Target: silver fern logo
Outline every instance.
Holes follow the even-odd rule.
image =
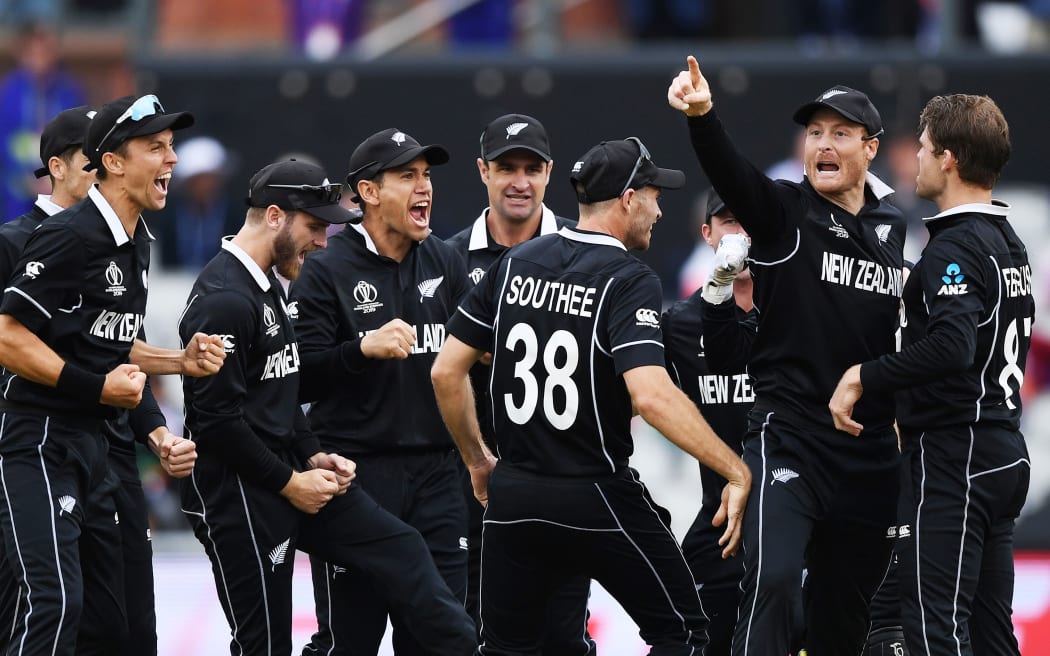
[[[332,565],[332,573],[331,577],[334,581],[339,574],[347,574],[347,568],[337,565]]]
[[[291,539],[286,539],[285,541],[273,549],[269,553],[269,558],[272,564],[272,571],[275,571],[276,566],[283,564],[286,558],[289,545]]]
[[[771,487],[776,481],[785,484],[791,480],[799,477],[799,474],[793,470],[788,468],[780,468],[773,470],[771,474],[773,479],[771,482]]]
[[[444,277],[442,275],[441,277],[425,280],[418,285],[417,287],[421,295],[420,300],[421,304],[425,298],[433,298],[437,289],[443,281]]]
[[[529,126],[529,124],[524,122],[518,122],[510,125],[506,128],[507,136],[507,140],[512,136],[517,136],[521,131]]]
[[[64,495],[58,498],[58,503],[60,507],[60,517],[64,511],[64,513],[72,514],[72,512],[76,504],[76,499],[69,495]]]
[[[887,242],[891,230],[891,226],[886,224],[880,224],[875,227],[875,233],[880,242],[884,243]]]
[[[406,134],[400,131],[396,131],[390,138],[396,145],[400,147],[404,143],[406,139]]]

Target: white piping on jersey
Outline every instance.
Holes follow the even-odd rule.
[[[492,351],[492,359],[490,363],[490,371],[495,370],[496,363],[499,350],[498,345],[495,340],[500,320],[500,315],[502,307],[502,303],[497,300],[493,326],[485,326],[492,331],[493,338]],[[495,433],[496,419],[496,398],[494,394],[494,377],[489,375],[489,390],[490,414],[493,430]],[[514,261],[514,257],[508,257],[505,276],[500,288],[498,299],[503,299],[510,279],[510,271]],[[499,448],[497,442],[496,449],[497,457],[499,457]],[[469,316],[464,312],[464,316]]]
[[[9,287],[4,290],[5,293],[10,292],[14,292],[23,297],[35,306],[40,312],[44,314],[46,318],[51,319],[52,315],[34,299],[26,293],[15,287]]]
[[[594,349],[597,348],[611,358],[611,353],[607,353],[603,350],[598,342],[597,329],[597,319],[592,323],[591,340],[591,347],[589,355],[590,367],[589,375],[590,379],[592,407],[596,421],[596,427],[602,452],[614,474],[616,470],[616,466],[606,447],[603,426],[598,406],[595,373],[595,358]],[[613,277],[607,281],[594,313],[595,318],[601,316],[604,301],[612,284],[617,279]]]
[[[645,344],[654,344],[662,348],[664,347],[663,343],[658,340],[637,340],[637,341],[621,344],[612,348],[613,352],[623,348]]]
[[[618,533],[622,531],[617,528],[589,528],[574,526],[540,518],[522,518],[524,519],[502,521],[496,520],[485,520],[482,522],[486,524],[503,525],[511,525],[531,523],[538,523],[547,524],[564,528],[588,532],[609,532]]]
[[[628,533],[621,523],[611,505],[603,493],[599,484],[595,483],[594,486],[601,497],[607,509],[623,535],[636,551],[649,568],[657,582],[663,592],[672,612],[681,622],[683,631],[688,635],[691,641],[692,636],[692,632],[688,627],[685,619],[675,606],[674,601],[661,578],[658,571],[643,551]],[[695,654],[695,649],[691,648],[690,655]],[[672,542],[676,542],[672,537]]]
[[[462,306],[458,306],[456,310],[468,319],[487,329],[492,330],[493,326],[485,323],[478,319],[474,317],[463,309]]]
[[[190,476],[194,491],[202,509],[200,513],[188,512],[182,508],[184,513],[191,514],[199,516],[206,529],[206,538],[211,545],[212,551],[215,555],[215,562],[218,572],[229,613],[229,621],[231,625],[231,636],[233,641],[238,647],[241,655],[245,653],[238,636],[239,627],[234,608],[218,547],[212,536],[212,528],[207,519],[207,513],[205,500],[198,486],[197,471],[193,470]]]
[[[925,432],[920,435],[919,442],[921,473],[919,502],[916,510],[914,531],[915,542],[916,596],[920,612],[920,619],[922,630],[923,641],[925,648],[924,654],[931,654],[929,643],[926,618],[926,610],[923,601],[922,586],[921,561],[919,557],[921,546],[921,530],[922,510],[925,500],[926,465],[924,444]]]
[[[473,223],[468,244],[468,250],[482,250],[488,248],[489,244],[489,236],[487,226],[487,218],[490,208],[486,207]],[[554,213],[544,204],[541,204],[540,235],[545,235],[553,233],[557,231],[557,224]]]
[[[262,598],[266,620],[267,650],[267,655],[272,656],[273,639],[271,625],[264,565],[262,560],[260,548],[255,535],[254,529],[241,477],[238,473],[236,479],[238,488],[241,498],[246,522],[259,568],[260,584],[262,592]],[[232,600],[230,604],[232,614]]]
[[[981,476],[994,473],[1008,469],[1025,462],[1031,468],[1031,462],[1026,458],[1019,458],[1019,459],[1009,464],[1003,466],[969,475],[969,479],[972,480]]]
[[[78,294],[78,302],[74,305],[68,309],[64,308],[58,308],[59,311],[67,314],[71,314],[81,307],[83,303],[83,299],[82,294]]]
[[[350,224],[350,227],[360,234],[364,238],[366,249],[376,255],[380,255],[376,246],[373,240],[361,223]]]
[[[326,615],[329,623],[329,629],[327,634],[331,639],[331,645],[327,652],[327,656],[331,656],[336,647],[336,642],[335,633],[330,629],[332,615],[331,588],[331,582],[336,574],[332,570],[332,565],[325,561],[325,592],[328,611]]]
[[[975,423],[981,420],[981,403],[984,397],[987,393],[986,376],[985,376],[993,358],[994,349],[990,348],[987,359],[982,367],[980,377],[981,389],[981,393],[975,401]],[[994,318],[995,322],[995,326],[991,341],[992,344],[996,344],[1000,328],[999,321],[999,309],[1001,305],[1002,297],[1002,285],[1001,278],[997,275],[998,282],[996,287],[997,293],[996,301],[990,313],[989,320]],[[989,256],[992,261],[994,271],[998,273],[1000,269],[997,261],[994,256]],[[978,327],[988,323],[988,319]]]
[[[796,243],[794,249],[785,257],[779,260],[768,262],[763,262],[753,258],[746,258],[751,262],[758,265],[767,266],[772,266],[784,263],[793,257],[799,251],[801,240],[801,234],[800,229],[796,227]]]
[[[605,355],[609,357],[613,357],[611,351],[606,350],[600,343],[595,340],[595,345],[598,349],[600,351]]]
[[[931,217],[925,217],[922,219],[924,223],[946,217],[960,214],[971,213],[976,213],[1004,217],[1008,217],[1011,207],[1006,203],[1002,201],[993,199],[991,204],[981,203],[968,203],[954,207],[939,213]]]
[[[195,294],[193,297],[191,297],[186,306],[180,315],[178,320],[177,325],[181,326],[183,320],[186,314],[189,310],[192,305],[200,296]],[[185,348],[185,345],[181,345],[182,348]]]
[[[972,463],[974,440],[972,424],[969,428],[970,439],[966,465],[966,489],[962,523],[959,540],[959,549],[957,559],[957,568],[952,610],[953,634],[956,643],[957,655],[962,656],[958,616],[959,610],[959,595],[961,583],[962,569],[966,540],[971,488],[970,468]]]
[[[22,577],[27,589],[25,595],[27,608],[23,621],[23,626],[27,628],[29,619],[33,612],[32,599],[33,592],[23,558],[16,528],[14,524],[14,515],[6,480],[6,471],[3,466],[4,458],[0,455],[0,484],[2,484],[7,505],[7,515],[11,520],[11,533],[15,544],[17,557],[22,569]],[[23,595],[19,593],[16,597],[16,611],[14,615],[12,627],[9,638],[14,638],[14,628],[17,624],[17,606],[21,604]],[[0,418],[0,440],[5,432],[6,420],[6,412]],[[24,648],[24,644],[27,636],[24,628],[20,643],[20,653]],[[58,570],[61,580],[61,566]],[[63,587],[63,600],[64,598],[64,585]]]
[[[221,248],[236,257],[250,274],[262,291],[269,291],[270,287],[270,281],[266,274],[249,254],[232,241],[233,237],[223,237],[221,243]]]
[[[601,234],[585,233],[579,232],[568,227],[562,227],[558,232],[558,234],[570,240],[585,243],[600,245],[612,246],[624,251],[629,250],[619,240],[609,235]]]
[[[761,455],[762,465],[758,513],[758,564],[756,570],[752,603],[749,611],[744,643],[744,656],[748,654],[751,632],[758,598],[763,566],[764,538],[764,499],[766,488],[764,483],[767,471],[766,440],[766,430],[774,415],[771,411],[766,416],[760,432]]]

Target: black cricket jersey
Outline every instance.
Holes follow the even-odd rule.
[[[509,248],[496,242],[487,228],[487,217],[490,209],[486,207],[471,225],[446,240],[465,260],[469,289],[478,284],[492,265]],[[556,215],[543,204],[540,224],[533,238],[553,233],[563,227],[574,227],[577,222]]]
[[[1032,293],[1032,273],[1026,249],[1007,219],[1009,207],[995,200],[992,204],[971,204],[955,207],[925,221],[931,237],[904,290],[905,319],[902,329],[902,351],[862,365],[861,373],[865,395],[871,391],[904,390],[898,393],[898,420],[902,428],[924,429],[989,421],[1017,431],[1021,412],[1021,389],[1036,307]]]
[[[662,324],[667,368],[673,380],[694,403],[716,434],[740,456],[743,449],[743,438],[747,431],[747,414],[756,399],[747,367],[750,349],[757,328],[758,312],[754,309],[744,313],[731,298],[717,306],[702,300],[700,288],[687,298],[674,303],[663,315]],[[725,479],[701,463],[701,480],[705,505],[718,506]]]
[[[493,353],[489,393],[501,461],[521,470],[549,476],[604,477],[623,471],[633,450],[630,428],[632,404],[622,373],[637,366],[665,366],[660,324],[662,288],[653,270],[632,256],[620,241],[608,235],[563,227],[558,233],[531,240],[511,248],[467,298],[449,322],[449,332],[470,346]]]
[[[151,235],[143,219],[139,218],[134,236],[129,238],[120,220],[96,186],[91,187],[87,198],[51,217],[32,233],[4,293],[0,313],[9,314],[38,336],[64,360],[92,373],[103,374],[128,361],[131,348],[139,333],[145,312]],[[72,398],[57,389],[12,376],[3,389],[4,399],[10,403],[41,407],[55,412],[113,418],[118,409],[100,404],[97,399]]]
[[[39,195],[30,211],[7,223],[0,225],[0,282],[5,289],[10,280],[27,242],[32,233],[38,228],[44,219],[60,212],[64,209],[53,203],[49,196]]]
[[[315,439],[309,435],[297,400],[300,375],[300,358],[284,292],[273,273],[265,273],[245,251],[225,237],[221,251],[204,267],[192,288],[179,327],[180,338],[187,343],[195,332],[221,335],[228,356],[218,374],[201,378],[183,377],[187,437],[196,441],[201,457],[218,457],[229,469],[276,492],[288,482],[294,465],[321,450]]]
[[[692,147],[713,186],[749,234],[752,242],[749,257],[754,284],[755,305],[760,309],[759,325],[748,370],[755,377],[756,407],[775,409],[799,422],[833,429],[834,425],[827,404],[843,372],[851,366],[894,352],[902,284],[903,248],[907,226],[900,212],[882,199],[893,191],[869,173],[863,208],[856,216],[820,196],[806,180],[800,183],[770,180],[737,151],[713,109],[707,115],[688,118]],[[863,395],[852,416],[869,431],[889,429],[895,416],[892,392],[885,390]]]
[[[291,286],[291,297],[296,309],[296,329],[310,376],[323,376],[325,380],[308,382],[317,393],[303,400],[312,402],[309,414],[310,427],[326,449],[349,456],[405,449],[452,449],[453,443],[438,410],[430,376],[432,364],[445,339],[445,324],[468,288],[463,260],[453,249],[434,235],[412,245],[402,262],[381,255],[362,225],[352,225],[330,238],[326,249],[309,254],[298,280]],[[372,360],[359,355],[360,339],[398,317],[415,328],[416,341],[407,359]],[[346,344],[355,346],[359,356],[351,363],[319,371],[313,361],[342,362],[339,354]]]

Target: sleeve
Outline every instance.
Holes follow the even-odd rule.
[[[862,364],[861,381],[866,391],[889,391],[922,385],[967,370],[972,364],[976,355],[978,324],[984,311],[986,291],[998,283],[995,272],[988,272],[982,257],[970,246],[953,240],[944,239],[931,242],[924,253],[919,273],[913,273],[912,279],[921,276],[922,296],[929,314],[926,336],[897,353],[887,354],[874,361]],[[940,293],[951,284],[956,293]]]
[[[713,108],[706,115],[688,118],[690,137],[694,151],[709,181],[755,242],[777,242],[794,236],[797,219],[791,218],[804,216],[805,210],[801,193],[795,186],[775,183],[739,153]]]
[[[141,444],[148,445],[148,434],[157,428],[167,425],[167,420],[160,408],[153,393],[149,377],[147,377],[140,404],[129,413],[129,423],[134,439]]]
[[[490,268],[482,280],[464,298],[450,318],[446,326],[447,332],[470,346],[488,352],[493,351],[494,324],[502,283],[509,274],[509,268],[513,258],[502,256]]]
[[[20,252],[10,240],[4,235],[0,233],[0,290],[5,289],[10,281],[16,265],[20,258]]]
[[[307,258],[299,277],[290,287],[291,299],[297,306],[295,330],[300,352],[301,369],[299,398],[301,402],[313,402],[333,390],[331,382],[349,375],[362,373],[368,365],[368,360],[361,351],[360,338],[340,341],[339,328],[337,316],[338,297],[324,266],[315,258]]]
[[[314,435],[310,429],[308,420],[300,405],[297,411],[295,419],[295,435],[293,447],[296,453],[304,463],[313,455],[323,450],[318,439]]]
[[[661,332],[664,340],[665,348],[665,367],[677,387],[681,388],[682,384],[677,367],[674,361],[674,331],[676,308],[672,308],[664,312],[661,318]]]
[[[450,248],[449,259],[449,274],[452,286],[451,289],[451,296],[453,303],[458,303],[462,301],[471,290],[471,288],[467,283],[468,280],[465,260],[459,252]]]
[[[215,375],[199,378],[184,378],[184,385],[192,392],[191,411],[198,425],[194,429],[194,437],[201,454],[212,454],[244,478],[273,491],[278,491],[286,485],[292,474],[292,468],[281,462],[254,432],[245,419],[243,409],[248,387],[247,375],[249,352],[256,323],[259,319],[257,310],[250,300],[234,292],[217,292],[197,298],[188,307],[180,324],[180,335],[185,343],[196,332],[222,335],[228,346],[225,364]]]
[[[751,350],[757,331],[757,318],[754,312],[748,313],[742,320],[739,316],[739,310],[733,298],[717,305],[709,303],[701,298],[700,302],[704,318],[701,329],[703,337],[706,362],[711,372],[719,374],[734,374],[745,370],[750,359]]]
[[[631,368],[649,365],[665,366],[665,357],[660,320],[660,309],[662,305],[662,289],[659,279],[651,271],[643,274],[626,277],[621,284],[613,286],[608,295],[609,307],[604,324],[617,375],[621,375]]]
[[[4,291],[3,300],[0,304],[0,313],[11,315],[32,332],[39,334],[50,321],[52,316],[59,308],[72,306],[82,283],[86,257],[83,241],[70,229],[65,226],[50,228],[46,224],[34,232],[25,248]]]

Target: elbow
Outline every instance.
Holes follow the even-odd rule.
[[[431,369],[431,381],[436,395],[440,396],[454,384],[457,377],[457,373],[454,367],[451,367],[439,354]]]

